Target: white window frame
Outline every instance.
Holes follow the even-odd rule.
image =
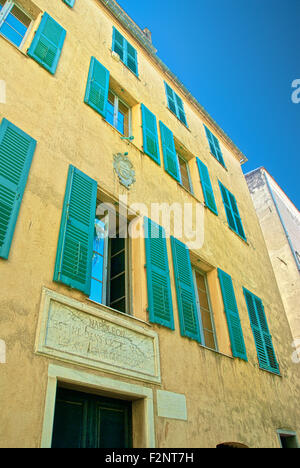
[[[25,34],[23,39],[20,45],[18,46],[4,35],[0,32],[0,36],[4,38],[10,43],[19,49],[23,49],[22,48],[25,42],[32,27],[34,21],[32,17],[30,15],[18,2],[10,0],[6,0],[0,13],[0,28],[4,23],[7,17],[15,5],[18,8],[27,16],[30,21],[30,23]]]
[[[129,105],[121,99],[119,97],[113,90],[109,88],[109,93],[111,93],[114,97],[114,110],[113,123],[113,127],[124,137],[128,137],[129,139],[132,135],[131,124],[131,109]],[[128,136],[121,133],[118,129],[118,120],[119,106],[119,102],[123,104],[128,110]]]
[[[176,153],[178,161],[178,166],[180,178],[180,182],[182,186],[192,194],[194,194],[192,182],[191,178],[189,165],[187,160],[177,151],[176,152]],[[187,189],[186,186],[185,188],[182,182],[182,178],[180,161],[181,160],[185,163],[187,170],[188,177],[189,183],[189,187],[191,188]]]

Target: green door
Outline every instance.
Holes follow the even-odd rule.
[[[131,411],[131,402],[106,398],[81,392],[60,388],[57,391],[52,442],[52,448],[130,448],[132,444]]]

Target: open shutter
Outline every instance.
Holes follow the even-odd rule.
[[[97,188],[97,182],[92,179],[71,165],[69,171],[62,216],[55,267],[54,280],[65,284],[81,291],[88,295],[90,294],[91,273],[93,248],[94,228],[94,223],[96,210]]]
[[[279,373],[279,367],[274,350],[271,336],[269,330],[263,305],[261,299],[256,296],[245,288],[243,288],[245,298],[249,315],[251,326],[253,333],[256,346],[259,363],[261,368],[272,372]]]
[[[173,258],[175,280],[177,297],[181,334],[182,336],[186,336],[201,343],[199,323],[193,277],[189,251],[186,245],[173,237],[171,237],[171,242]]]
[[[157,125],[157,121],[155,115],[143,104],[141,104],[142,116],[143,140],[143,148],[145,153],[153,159],[156,163],[160,165],[160,157],[158,139]]]
[[[180,183],[180,177],[179,173],[178,160],[176,152],[173,134],[169,128],[167,127],[160,121],[160,129],[162,145],[164,160],[165,170],[173,177]]]
[[[125,39],[113,26],[113,39],[112,50],[118,54],[122,62],[123,61],[124,63],[125,53]]]
[[[185,113],[184,108],[184,106],[181,98],[176,94],[175,93],[175,98],[177,106],[177,115],[179,119],[180,119],[183,124],[187,126],[187,122]]]
[[[219,184],[226,213],[228,223],[231,229],[233,230],[245,240],[246,238],[241,219],[237,205],[234,195],[230,192],[228,190],[220,181]]]
[[[152,323],[157,323],[174,330],[174,324],[172,298],[171,291],[169,267],[166,241],[164,229],[146,217],[144,221],[146,255],[147,282],[148,296],[148,301],[149,321]]]
[[[75,0],[63,0],[64,2],[65,3],[72,8],[73,8],[75,4]]]
[[[236,230],[239,235],[245,240],[246,240],[245,232],[244,231],[241,218],[239,212],[236,200],[234,196],[234,195],[229,192],[228,191],[228,195],[231,205],[232,209],[232,213],[234,217],[236,226]]]
[[[175,94],[174,92],[166,82],[164,82],[165,86],[166,93],[168,104],[169,109],[176,115],[177,115],[177,109],[176,105]]]
[[[218,140],[212,132],[204,125],[205,130],[211,152],[216,159],[226,168],[225,163],[224,161],[222,152]]]
[[[212,187],[208,170],[205,164],[198,158],[197,159],[197,163],[201,182],[205,201],[206,205],[211,211],[217,215],[218,213],[214,195]]]
[[[9,255],[10,248],[27,180],[32,160],[36,146],[36,141],[17,127],[3,118],[0,129],[0,257],[7,259]]]
[[[28,55],[35,60],[52,74],[54,74],[56,70],[66,35],[66,30],[59,25],[48,13],[44,13],[39,27],[28,51]]]
[[[106,114],[107,105],[109,88],[109,83],[110,73],[95,57],[91,57],[88,79],[86,90],[85,99],[84,101],[101,115],[105,118]]]
[[[225,312],[227,320],[233,356],[240,358],[247,361],[247,357],[241,324],[234,291],[231,277],[226,273],[219,269],[218,268],[218,273],[224,305]]]
[[[137,53],[136,49],[127,42],[126,41],[127,49],[126,47],[127,59],[127,66],[134,74],[138,75],[137,55]]]
[[[227,218],[228,223],[231,228],[235,231],[236,231],[236,227],[234,217],[232,212],[231,203],[229,198],[227,189],[219,182],[219,184],[223,201]]]

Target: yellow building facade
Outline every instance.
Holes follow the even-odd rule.
[[[0,119],[0,262],[1,294],[0,334],[0,447],[34,447],[69,446],[187,448],[226,445],[260,447],[296,446],[300,433],[299,389],[300,367],[292,361],[293,341],[259,223],[241,167],[246,158],[157,56],[147,31],[142,31],[114,1],[80,0],[73,1],[20,0],[13,2],[0,1]]]

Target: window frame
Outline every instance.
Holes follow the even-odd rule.
[[[209,287],[208,285],[207,274],[196,267],[192,263],[192,269],[194,286],[196,298],[197,311],[200,328],[201,340],[203,346],[208,349],[217,352],[219,352],[218,342],[217,337],[215,324],[210,295]],[[215,348],[212,348],[206,345],[205,340],[203,321],[202,322],[201,306],[198,291],[196,276],[196,274],[201,275],[204,279],[205,286],[209,309],[208,310],[211,319],[213,336],[214,338]]]
[[[138,54],[136,48],[132,46],[132,45],[120,32],[115,26],[113,26],[112,43],[112,52],[114,52],[120,57],[120,61],[133,73],[133,75],[139,78],[139,77]],[[128,44],[134,50],[135,54],[136,74],[128,65]],[[117,51],[115,51],[115,42],[117,42],[115,38],[116,34],[116,31],[122,37],[123,41],[123,60],[122,58]]]
[[[2,37],[10,43],[15,47],[20,50],[22,49],[31,29],[33,25],[34,21],[34,19],[18,2],[10,0],[5,0],[2,9],[0,13],[0,30],[3,25],[4,24],[6,19],[11,12],[15,5],[30,21],[30,23],[22,40],[19,46],[16,44],[6,36],[0,32],[0,36]]]
[[[109,88],[107,101],[111,104],[109,100],[109,93],[111,93],[114,97],[114,103],[113,105],[114,109],[113,122],[115,123],[111,124],[107,119],[107,114],[108,112],[106,108],[106,115],[105,119],[107,123],[108,123],[120,133],[123,137],[130,138],[132,135],[132,120],[131,107],[118,96],[113,90],[113,89]],[[122,133],[118,128],[118,122],[119,106],[119,102],[123,105],[128,109],[128,135]]]
[[[235,197],[232,192],[229,191],[220,180],[218,181],[221,194],[226,215],[228,225],[231,230],[236,234],[244,241],[247,243],[247,239],[242,219],[240,215],[239,208]],[[239,220],[244,234],[244,236],[240,234],[240,233],[237,226],[236,216]],[[234,223],[234,227],[230,225],[228,211],[227,206],[230,210],[230,213]],[[222,188],[225,190],[227,198],[228,198],[229,204],[227,204],[224,198]],[[235,209],[233,205],[232,200],[234,200],[236,207],[237,211],[235,211]]]
[[[192,194],[194,194],[193,186],[192,184],[191,173],[188,161],[181,155],[179,151],[176,150],[177,160],[178,158],[178,164],[180,179],[180,183],[182,187]],[[185,187],[182,182],[182,177],[180,160],[184,162],[187,170],[188,180],[189,184],[189,188]]]
[[[167,107],[173,115],[175,115],[180,122],[188,129],[189,129],[185,110],[183,101],[182,100],[178,94],[164,81],[165,91],[166,96],[167,100]],[[169,103],[168,88],[172,93],[172,99],[174,103],[175,109],[175,113],[170,107]],[[185,119],[185,121],[183,121],[180,117],[180,113],[179,109],[180,107],[178,104],[178,99],[182,104],[182,111],[184,115]]]

